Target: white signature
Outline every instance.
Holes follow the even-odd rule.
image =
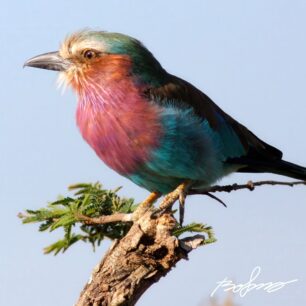
[[[221,281],[218,281],[217,284],[216,288],[212,291],[211,296],[212,298],[219,288],[223,288],[224,291],[231,291],[234,293],[239,293],[240,297],[242,297],[246,296],[246,294],[252,290],[257,290],[261,289],[267,292],[267,293],[271,293],[277,291],[281,289],[286,285],[290,283],[297,282],[298,280],[299,279],[294,279],[289,281],[283,282],[281,281],[277,282],[257,283],[259,284],[254,283],[254,282],[261,272],[261,267],[257,266],[258,267],[255,267],[251,273],[250,278],[248,282],[244,284],[234,284],[231,280],[226,277]]]

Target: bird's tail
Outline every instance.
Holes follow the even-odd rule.
[[[290,162],[288,162],[284,160],[274,160],[264,161],[255,160],[251,161],[248,161],[247,166],[242,168],[237,171],[240,172],[265,172],[272,173],[289,177],[294,178],[300,180],[306,181],[306,168]]]
[[[279,161],[272,162],[270,166],[269,165],[267,169],[269,173],[270,172],[277,174],[286,176],[300,180],[302,180],[306,181],[306,168],[293,163],[288,162],[283,160],[279,160]]]

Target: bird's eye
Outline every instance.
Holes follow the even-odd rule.
[[[96,55],[95,51],[91,50],[86,50],[83,54],[84,58],[89,59],[89,60],[95,57],[96,57]]]

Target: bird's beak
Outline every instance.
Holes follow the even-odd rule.
[[[28,60],[24,63],[24,67],[26,66],[38,68],[51,70],[58,71],[65,71],[71,66],[71,62],[68,60],[61,57],[58,51],[54,51],[56,52],[51,52],[39,55],[32,58]]]

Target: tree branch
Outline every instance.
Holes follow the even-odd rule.
[[[265,181],[260,181],[254,182],[250,181],[245,184],[239,184],[225,185],[223,186],[217,185],[204,189],[193,189],[189,190],[188,195],[198,195],[202,194],[206,195],[207,193],[222,192],[226,192],[231,193],[229,192],[245,189],[252,191],[257,187],[267,185],[277,186],[275,185],[293,187],[299,185],[306,185],[306,181],[297,181],[287,182],[279,181],[267,180]]]
[[[173,234],[177,223],[170,210],[173,205],[184,192],[189,195],[196,194],[205,194],[223,202],[209,193],[220,192],[229,192],[243,189],[254,190],[257,186],[270,185],[283,185],[287,186],[306,185],[306,182],[288,182],[268,181],[250,182],[246,184],[237,184],[222,186],[217,185],[203,190],[188,190],[189,183],[187,182],[181,185],[165,197],[157,209],[152,207],[153,203],[160,195],[152,194],[131,214],[118,214],[111,216],[104,216],[97,218],[84,218],[85,222],[95,221],[94,222],[132,221],[133,225],[125,237],[115,243],[95,270],[90,280],[83,290],[76,306],[83,306],[94,305],[98,306],[111,305],[134,305],[142,294],[154,283],[167,274],[176,263],[183,258],[187,258],[188,253],[211,239],[215,241],[213,237],[198,235],[178,240]]]
[[[245,189],[252,191],[257,187],[267,185],[278,185],[287,186],[306,185],[306,181],[282,182],[271,180],[221,186],[217,185],[204,189],[192,189],[189,182],[185,182],[163,198],[159,207],[155,208],[153,204],[161,195],[157,193],[151,193],[149,197],[139,205],[135,205],[133,199],[120,198],[117,194],[118,189],[113,191],[103,189],[101,184],[79,184],[71,187],[75,192],[74,197],[64,197],[39,210],[27,210],[25,214],[19,214],[25,223],[41,222],[40,231],[54,230],[60,227],[64,229],[65,235],[63,239],[58,241],[45,249],[46,253],[64,251],[77,241],[91,242],[93,246],[98,245],[107,236],[115,241],[98,266],[94,270],[90,279],[82,291],[76,306],[133,306],[147,289],[170,271],[180,259],[187,259],[188,253],[202,245],[214,242],[215,240],[211,227],[196,223],[183,226],[178,223],[171,210],[173,205],[178,199],[182,200],[186,195],[202,194],[210,196],[225,205],[222,201],[212,194],[216,192],[230,192]],[[181,239],[177,237],[187,232],[205,233]],[[81,223],[80,232],[73,232],[73,228],[77,223]]]
[[[131,213],[117,213],[110,215],[106,215],[98,217],[89,217],[85,215],[81,214],[76,214],[77,219],[84,222],[84,224],[96,225],[100,225],[109,223],[118,222],[132,222],[133,218],[133,214]]]
[[[142,217],[135,221],[127,235],[119,241],[116,241],[98,266],[94,270],[90,279],[81,293],[79,300],[75,306],[87,306],[91,305],[100,306],[112,305],[110,306],[127,305],[131,306],[135,304],[143,293],[152,285],[157,282],[171,270],[180,259],[187,259],[188,253],[205,242],[205,236],[198,235],[180,240],[173,235],[173,231],[177,223],[171,213],[166,213],[156,218],[152,207]]]

